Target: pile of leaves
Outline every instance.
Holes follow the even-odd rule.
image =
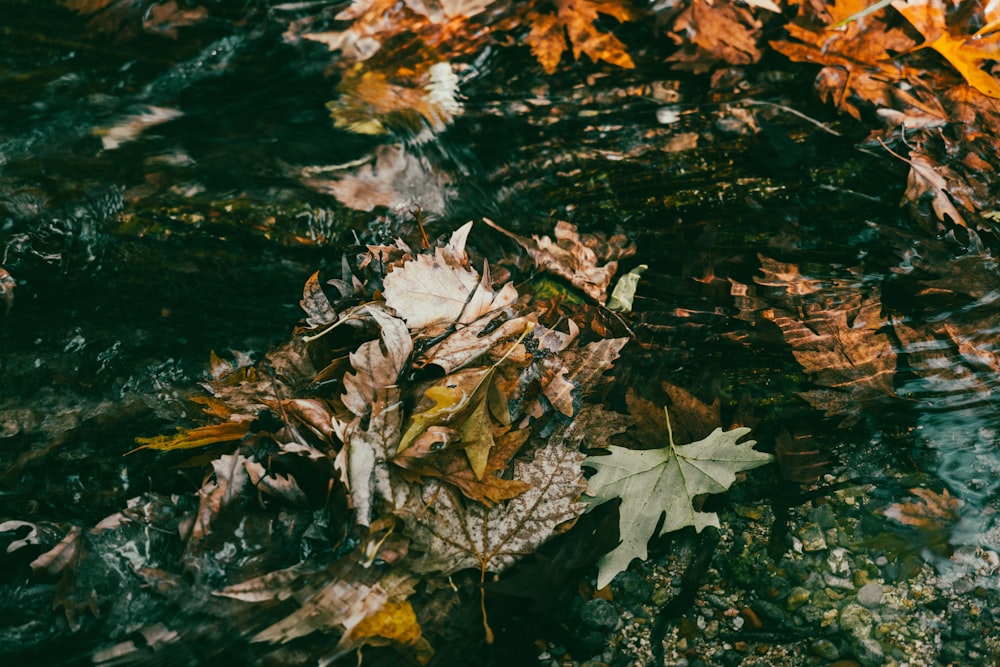
[[[187,590],[180,573],[228,604],[225,614],[240,621],[252,644],[290,660],[285,644],[308,635],[337,638],[324,649],[326,663],[364,645],[389,645],[425,664],[446,632],[448,612],[463,601],[478,597],[487,641],[492,634],[485,611],[486,583],[573,526],[586,511],[606,501],[620,502],[619,534],[581,564],[590,567],[599,556],[597,584],[603,588],[635,558],[645,558],[649,538],[687,526],[718,526],[718,516],[700,510],[700,495],[726,491],[740,471],[763,465],[773,457],[755,450],[747,428],[715,429],[695,444],[676,445],[666,412],[630,392],[627,415],[587,400],[612,380],[608,374],[629,338],[605,336],[568,318],[559,298],[534,296],[527,285],[493,278],[507,272],[471,260],[465,248],[472,222],[420,253],[404,242],[367,246],[343,259],[341,277],[321,282],[317,272],[306,283],[301,304],[307,318],[292,340],[255,365],[240,356],[232,363],[213,356],[206,394],[196,398],[211,423],[137,441],[146,456],[151,449],[208,471],[193,503],[147,495],[86,533],[77,528],[32,563],[39,576],[62,578],[57,600],[74,628],[109,603],[81,576],[92,553],[120,532],[151,525],[181,540],[178,562],[164,559],[155,568],[138,553],[119,575],[165,593]],[[556,239],[513,235],[541,267],[593,298],[573,313],[584,323],[587,311],[602,311],[618,260],[634,250],[621,236],[580,235],[573,226],[560,222]],[[615,302],[630,301],[635,279],[615,291]],[[596,471],[587,486],[585,467]]]

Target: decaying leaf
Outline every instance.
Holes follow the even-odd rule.
[[[962,501],[950,495],[946,488],[940,494],[927,488],[914,488],[909,490],[917,499],[913,502],[903,502],[890,504],[883,512],[884,515],[904,525],[911,526],[925,530],[938,530],[952,526],[958,521]]]
[[[580,236],[575,225],[561,221],[557,222],[554,240],[546,236],[532,236],[530,239],[507,231],[489,219],[484,218],[485,223],[518,242],[530,255],[538,267],[566,279],[573,285],[603,306],[607,290],[618,266],[617,260],[634,253],[634,246],[627,245],[619,240],[617,244],[609,244],[604,252],[604,257],[599,257],[595,249],[605,244],[603,240],[595,235]],[[597,266],[602,259],[607,263]]]
[[[151,449],[165,451],[199,448],[214,444],[237,441],[243,438],[249,431],[252,420],[239,416],[236,419],[217,424],[211,424],[189,429],[178,426],[178,433],[174,435],[164,435],[149,437],[136,437],[136,441],[140,446],[128,453],[144,449]]]
[[[16,286],[16,282],[9,272],[0,266],[0,302],[2,302],[4,307],[4,314],[9,313],[14,304],[14,290]]]
[[[424,556],[413,564],[416,571],[440,571],[446,574],[469,568],[498,573],[508,568],[524,554],[531,552],[551,537],[560,525],[573,521],[585,508],[578,498],[585,488],[580,467],[584,455],[565,445],[571,426],[560,435],[553,436],[546,446],[537,451],[532,461],[517,461],[513,475],[531,486],[528,490],[511,500],[488,509],[478,505],[465,503],[449,488],[433,481],[425,485],[420,498],[414,498],[402,515],[417,548]]]
[[[762,22],[754,16],[752,10],[727,0],[692,0],[675,19],[672,28],[671,37],[681,48],[667,60],[675,63],[674,67],[700,73],[707,71],[721,62],[731,65],[745,65],[757,62],[761,56],[758,43]]]
[[[668,434],[668,446],[659,449],[635,450],[609,445],[610,456],[588,456],[583,464],[597,470],[589,481],[588,501],[594,506],[620,497],[622,501],[620,511],[620,532],[622,543],[599,561],[598,589],[608,585],[615,576],[626,569],[634,558],[646,559],[647,545],[662,517],[663,521],[659,536],[691,525],[699,532],[707,526],[720,526],[716,513],[702,512],[695,509],[692,499],[699,494],[725,492],[736,479],[736,473],[758,467],[771,461],[774,456],[753,450],[756,441],[738,442],[751,431],[743,426],[724,433],[719,427],[703,440],[683,446],[675,446],[667,421],[663,430]]]
[[[594,24],[600,13],[609,16],[620,22],[633,20],[636,16],[626,0],[606,0],[600,3],[589,0],[553,0],[557,11],[545,13],[532,12],[527,16],[533,27],[526,39],[533,53],[548,74],[554,73],[562,57],[568,41],[576,60],[584,53],[594,62],[602,61],[628,69],[635,68],[624,44],[613,35],[599,31]]]

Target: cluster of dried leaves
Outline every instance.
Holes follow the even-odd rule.
[[[997,138],[1000,134],[1000,83],[996,76],[996,58],[1000,45],[1000,8],[994,3],[967,3],[942,0],[896,0],[869,14],[867,0],[838,0],[834,2],[799,2],[799,16],[787,28],[790,39],[771,42],[771,47],[794,60],[824,65],[815,82],[820,95],[857,119],[874,112],[885,126],[873,132],[866,143],[883,146],[911,166],[905,198],[916,217],[933,228],[939,222],[970,229],[995,231],[997,178]]]
[[[321,283],[317,272],[306,283],[301,305],[307,316],[294,339],[255,365],[239,357],[232,363],[213,356],[206,395],[197,399],[211,423],[139,441],[140,449],[195,454],[189,463],[207,467],[194,509],[184,512],[171,500],[175,528],[184,543],[179,564],[221,597],[267,608],[292,598],[296,603],[250,629],[253,643],[278,646],[315,632],[338,637],[327,662],[363,645],[390,645],[423,664],[434,652],[425,632],[440,636],[444,615],[458,597],[485,596],[484,584],[571,527],[589,508],[620,498],[619,545],[600,559],[598,585],[604,587],[635,558],[646,558],[646,542],[656,533],[719,524],[716,514],[700,511],[699,496],[726,491],[740,471],[764,465],[772,456],[755,451],[744,427],[725,432],[718,428],[718,405],[687,411],[683,399],[674,403],[683,434],[700,441],[676,446],[664,410],[629,391],[627,415],[585,400],[612,380],[607,375],[629,338],[609,336],[594,313],[603,312],[618,260],[634,252],[622,236],[580,235],[572,225],[560,222],[555,238],[513,235],[490,221],[488,225],[515,239],[540,269],[559,276],[593,300],[568,316],[559,299],[525,293],[484,261],[478,271],[465,249],[472,222],[420,253],[403,242],[366,246],[342,260],[341,277]],[[61,603],[75,624],[84,611],[97,612],[99,599],[74,581],[86,540],[140,520],[128,512],[114,515],[87,534],[77,529],[33,563],[37,572],[64,578]],[[306,509],[324,516],[319,567],[307,559],[277,568],[265,557],[273,542],[304,534],[289,523],[256,521],[250,501],[256,495],[274,515]],[[252,533],[262,538],[258,554],[241,558],[223,555],[229,543],[247,544]],[[136,566],[139,576],[161,588],[176,586],[176,577]],[[479,586],[457,587],[450,576],[473,571]],[[630,302],[635,279],[614,290],[616,303]],[[587,487],[584,467],[596,470]]]

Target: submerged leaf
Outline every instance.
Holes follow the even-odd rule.
[[[563,443],[568,439],[567,433],[551,437],[546,447],[538,450],[532,461],[517,461],[514,476],[532,487],[507,503],[488,508],[463,502],[451,489],[433,481],[424,487],[421,500],[414,497],[402,515],[416,546],[425,553],[413,566],[418,573],[439,570],[447,574],[470,568],[500,573],[524,555],[530,553],[552,536],[560,525],[574,520],[586,507],[578,498],[584,487],[581,477],[580,464],[584,456]]]
[[[609,445],[610,456],[589,456],[583,463],[597,471],[589,480],[589,502],[595,505],[621,497],[620,522],[621,544],[599,561],[598,588],[603,588],[620,572],[624,571],[634,558],[646,559],[646,546],[662,517],[664,518],[659,536],[691,525],[699,532],[707,526],[720,526],[716,513],[696,511],[692,502],[698,494],[724,492],[735,481],[737,472],[758,467],[772,460],[773,456],[753,450],[754,440],[738,443],[751,429],[739,428],[726,432],[718,428],[705,439],[688,445],[675,446],[671,439],[667,447],[651,450],[634,450]]]

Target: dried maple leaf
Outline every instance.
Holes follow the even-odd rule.
[[[628,69],[634,68],[634,64],[627,52],[625,45],[612,34],[601,32],[593,25],[599,14],[610,16],[620,22],[633,20],[636,16],[625,0],[609,0],[602,2],[594,2],[590,0],[554,0],[556,12],[543,14],[533,11],[528,14],[528,19],[532,24],[532,29],[526,39],[533,53],[548,74],[554,73],[566,48],[567,39],[572,49],[574,59],[579,59],[581,53],[586,54],[594,62],[602,61]]]
[[[659,449],[636,450],[609,445],[610,456],[588,456],[583,464],[597,470],[588,482],[588,501],[594,506],[621,497],[619,526],[622,543],[598,562],[597,588],[607,586],[615,576],[626,569],[634,558],[646,559],[648,542],[663,518],[659,536],[691,525],[699,532],[707,526],[720,526],[716,513],[698,512],[693,505],[694,497],[701,494],[725,492],[736,479],[736,473],[758,467],[771,461],[774,456],[753,450],[756,441],[738,442],[751,431],[743,426],[724,433],[719,427],[703,440],[683,446],[675,446],[667,421],[668,446]]]
[[[555,240],[545,236],[524,237],[505,230],[490,219],[484,218],[485,223],[519,243],[528,253],[538,267],[565,279],[603,306],[607,290],[618,266],[617,260],[635,252],[632,245],[621,245],[614,247],[605,255],[606,263],[598,267],[601,259],[595,249],[603,244],[603,239],[597,235],[580,235],[575,225],[562,221],[558,222],[554,232]]]
[[[583,457],[575,448],[566,446],[575,427],[571,426],[551,437],[545,447],[538,450],[532,461],[515,462],[514,477],[528,484],[530,488],[510,501],[487,508],[481,505],[464,503],[449,487],[433,481],[423,487],[421,498],[414,497],[401,513],[414,544],[424,555],[412,564],[416,572],[441,571],[446,574],[469,568],[479,569],[484,579],[487,571],[500,573],[526,554],[530,553],[552,536],[559,526],[573,520],[583,512],[584,504],[577,499],[584,488],[580,467]]]
[[[733,65],[747,65],[759,61],[761,53],[757,45],[762,24],[749,9],[724,0],[692,0],[674,20],[671,37],[682,48],[666,60],[675,63],[674,68],[690,70],[697,74],[705,72],[721,62]]]
[[[946,488],[940,493],[924,488],[914,488],[909,491],[918,499],[914,502],[894,503],[882,511],[884,515],[902,524],[925,530],[938,530],[955,524],[960,517],[959,510],[962,505],[962,501],[950,495]]]

